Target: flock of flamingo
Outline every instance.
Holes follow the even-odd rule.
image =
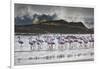
[[[33,34],[33,36],[29,36],[27,40],[29,40],[26,42],[28,42],[30,49],[30,51],[39,51],[43,50],[43,46],[45,45],[48,46],[44,49],[47,50],[51,51],[56,50],[60,50],[73,49],[77,49],[86,48],[84,49],[89,48],[93,48],[94,46],[94,41],[93,34],[89,34],[89,36],[79,35],[80,34],[76,35],[62,35],[64,34],[55,35],[51,34],[53,35],[49,34],[51,35],[42,35],[44,36],[39,35],[35,35],[35,38]],[[18,37],[17,35],[18,41],[17,42],[19,43],[21,48],[23,48],[24,44],[25,43],[23,39],[20,38],[23,38],[19,35]]]

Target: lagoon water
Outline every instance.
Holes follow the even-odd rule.
[[[80,61],[93,60],[94,58],[94,43],[93,39],[94,35],[92,34],[47,34],[31,35],[33,34],[29,35],[25,35],[19,34],[21,35],[15,35],[14,46],[14,64],[17,65],[30,65],[35,64],[48,63],[65,62],[76,61]],[[35,41],[31,46],[30,41]],[[42,42],[39,42],[39,40],[42,40]],[[59,43],[59,41],[64,43],[60,44],[62,43]]]

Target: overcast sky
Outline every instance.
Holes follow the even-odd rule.
[[[27,4],[15,4],[15,18],[16,16],[20,16],[20,17],[24,15],[29,15],[30,17],[36,13],[40,15],[43,14],[52,15],[56,13],[57,14],[57,18],[55,19],[63,19],[67,21],[80,21],[84,22],[87,21],[83,19],[89,18],[86,20],[90,21],[87,23],[92,22],[93,24],[94,19],[93,21],[94,17],[94,9],[93,8],[89,8],[77,7],[69,7],[65,6],[67,7],[63,6],[55,6],[41,5]],[[88,26],[88,24],[84,23],[85,24]],[[91,25],[90,27],[92,27]]]

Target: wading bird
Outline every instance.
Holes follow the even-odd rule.
[[[32,40],[32,38],[33,37],[29,38],[30,50],[32,51],[34,48],[36,41],[34,40]]]
[[[24,47],[21,45],[24,43],[21,39],[19,35],[18,38],[18,42],[20,45],[20,47]]]

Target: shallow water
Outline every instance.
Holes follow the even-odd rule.
[[[92,40],[94,36],[93,34],[42,34],[38,35],[15,35],[14,46],[14,60],[15,65],[22,65],[26,64],[25,65],[35,64],[46,63],[59,62],[63,62],[67,61],[66,62],[70,61],[85,60],[93,59],[94,51],[94,42],[89,42],[89,40]],[[65,40],[64,41],[71,39],[72,41],[72,43],[66,42],[63,43],[65,44],[59,44],[58,39],[59,41],[58,37],[62,37],[60,38]],[[30,45],[29,43],[30,39],[32,42],[33,40],[36,41],[36,43],[33,44],[35,45]],[[43,40],[42,44],[41,42],[40,45],[37,44],[37,40],[35,39]],[[52,46],[45,41],[52,42],[54,42],[54,44]],[[69,36],[74,36],[77,38],[72,38],[64,39]],[[23,42],[22,45],[19,41],[19,40]],[[77,40],[78,42],[74,42],[73,40]],[[84,41],[87,41],[87,43],[84,43]],[[79,42],[79,41],[81,41],[81,45]],[[54,39],[51,41],[50,40],[50,39]],[[33,47],[33,49],[30,48]],[[80,39],[81,38],[83,39]]]

